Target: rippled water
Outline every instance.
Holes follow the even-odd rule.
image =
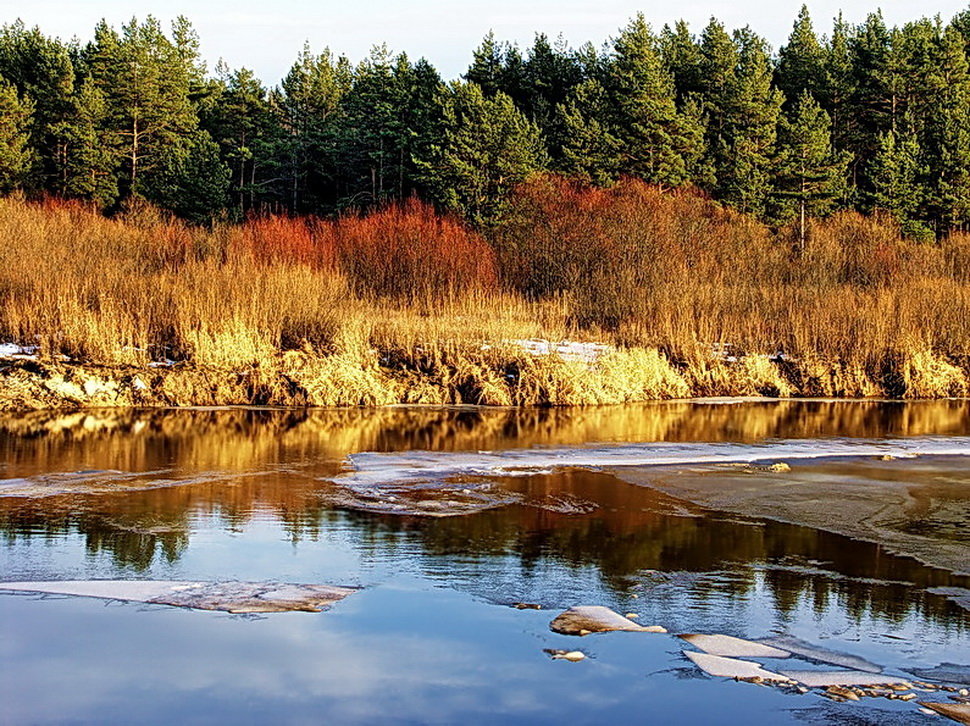
[[[717,632],[752,638],[784,633],[881,663],[891,674],[948,663],[970,665],[970,613],[945,594],[970,589],[970,541],[970,404],[953,401],[903,404],[867,402],[680,403],[557,411],[404,408],[364,411],[202,410],[34,414],[0,420],[0,580],[139,579],[320,583],[363,587],[325,614],[281,613],[257,618],[90,599],[0,593],[0,723],[121,722],[559,722],[598,723],[617,718],[673,723],[912,723],[925,718],[913,704],[882,700],[846,704],[703,676],[680,652],[687,646],[672,636],[617,632],[577,638],[550,633],[548,623],[562,607],[599,603],[676,632]],[[579,663],[551,661],[543,648],[583,649],[590,657]],[[541,610],[510,608],[519,601],[543,606]]]

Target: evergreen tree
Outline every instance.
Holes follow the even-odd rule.
[[[922,204],[922,195],[918,179],[921,165],[919,144],[912,133],[902,129],[910,125],[905,124],[898,132],[889,131],[880,138],[879,151],[872,161],[869,175],[874,185],[874,203],[877,208],[890,212],[896,220],[900,222],[904,229],[912,233],[920,229],[920,224],[914,220]]]
[[[953,28],[944,28],[939,22],[908,25],[902,35],[907,80],[912,79],[907,88],[906,99],[907,112],[915,120],[924,162],[924,207],[921,216],[941,234],[953,229],[963,228],[970,220],[970,70],[962,36]]]
[[[315,56],[306,45],[277,91],[272,94],[271,101],[279,117],[281,133],[275,156],[280,178],[285,181],[280,190],[280,198],[293,211],[323,211],[332,207],[338,195],[340,144],[343,115],[343,99],[351,87],[353,75],[349,61],[345,57],[335,58],[328,49]]]
[[[537,35],[524,63],[521,99],[517,104],[526,116],[535,122],[546,135],[553,133],[553,128],[556,122],[556,108],[566,100],[571,92],[583,79],[583,72],[577,59],[561,38],[553,46],[544,34]]]
[[[815,33],[807,6],[803,5],[794,24],[793,30],[786,45],[780,48],[776,79],[777,86],[784,94],[787,100],[786,107],[793,105],[805,90],[818,100],[826,98],[826,54]]]
[[[29,100],[21,99],[12,85],[0,77],[0,192],[5,193],[20,187],[24,181],[32,160],[32,152],[28,144],[30,123],[33,105]]]
[[[698,96],[704,88],[703,71],[702,67],[704,59],[699,42],[691,33],[686,22],[682,20],[675,23],[674,29],[665,26],[659,37],[659,49],[665,65],[673,78],[678,104],[683,105],[688,99]]]
[[[488,98],[477,84],[455,82],[441,93],[442,133],[438,143],[428,149],[428,157],[418,161],[424,182],[437,201],[447,208],[460,213],[477,225],[490,225],[500,220],[508,192],[532,173],[545,168],[547,160],[539,129],[517,109],[509,96],[500,92]]]
[[[59,181],[63,173],[62,162],[64,152],[54,132],[59,125],[70,120],[73,110],[75,71],[66,46],[58,40],[44,36],[38,28],[27,29],[21,21],[0,28],[0,76],[12,84],[21,98],[29,100],[33,108],[29,129],[29,144],[35,151],[28,179],[23,180],[31,187],[60,189]]]
[[[729,88],[725,141],[728,151],[717,171],[717,187],[719,195],[730,204],[741,211],[760,216],[766,215],[771,189],[771,180],[778,122],[783,96],[772,84],[772,69],[766,43],[762,39],[745,30],[735,33],[735,42],[738,48],[738,66],[734,79]]]
[[[465,81],[478,85],[484,95],[491,96],[505,89],[505,61],[508,45],[497,41],[493,31],[489,31],[478,48],[473,53],[473,61],[464,76]]]
[[[120,35],[103,22],[96,27],[94,44],[87,51],[87,62],[94,83],[105,99],[107,110],[105,122],[112,134],[116,161],[121,171],[119,181],[124,195],[135,194],[154,199],[156,176],[188,153],[197,129],[197,117],[190,96],[192,69],[185,64],[182,50],[173,45],[163,32],[157,20],[149,17],[143,24],[133,20],[123,27]]]
[[[613,53],[603,72],[602,83],[608,94],[608,126],[621,145],[621,172],[660,184],[676,185],[688,182],[692,168],[702,153],[702,129],[677,111],[673,80],[659,54],[656,41],[641,13],[613,41]]]
[[[850,135],[852,112],[850,103],[853,93],[853,69],[849,46],[852,30],[840,15],[835,22],[832,34],[824,49],[824,63],[825,85],[821,95],[816,98],[831,117],[833,144],[839,150],[846,150],[851,143]]]
[[[112,146],[112,136],[108,130],[106,102],[104,96],[89,76],[83,80],[73,98],[71,115],[66,119],[50,127],[51,137],[56,141],[56,156],[53,163],[57,171],[57,179],[51,183],[53,189],[66,196],[86,198],[92,200],[102,207],[110,206],[117,200],[119,192],[114,150]]]
[[[158,203],[193,223],[209,223],[225,208],[230,184],[229,170],[221,158],[219,145],[214,142],[206,131],[199,131],[190,140],[187,154],[169,156],[155,183],[155,198]]]
[[[267,199],[265,187],[271,182],[267,175],[272,165],[275,123],[265,89],[252,72],[244,68],[233,72],[221,65],[218,69],[220,77],[217,93],[212,94],[212,101],[201,113],[200,124],[220,147],[222,158],[229,167],[231,204],[238,218]]]
[[[606,91],[598,81],[591,79],[579,84],[565,104],[557,106],[557,123],[554,134],[554,153],[557,169],[570,175],[598,185],[605,186],[615,181],[622,172],[623,142],[611,132],[610,126],[598,119],[607,117],[604,111],[609,102]]]
[[[900,103],[900,83],[897,54],[893,42],[894,33],[887,28],[880,13],[873,13],[852,35],[849,44],[852,71],[851,94],[847,104],[845,149],[853,155],[852,177],[860,194],[867,198],[871,196],[872,186],[868,178],[865,160],[872,159],[877,152],[880,135],[894,130],[896,121],[902,114]]]
[[[712,20],[702,35],[701,44],[702,79],[700,101],[706,127],[705,159],[709,172],[698,176],[698,181],[716,196],[741,211],[761,216],[766,214],[771,191],[777,127],[783,96],[773,85],[772,76],[773,70],[765,41],[747,30],[737,31],[731,38],[721,24]]]
[[[780,125],[775,198],[777,218],[781,221],[798,217],[800,246],[804,248],[806,233],[806,216],[811,215],[823,215],[829,213],[837,204],[842,194],[842,187],[845,182],[845,170],[849,160],[848,153],[834,151],[831,141],[831,123],[828,115],[806,90],[799,98],[789,115],[783,116]]]

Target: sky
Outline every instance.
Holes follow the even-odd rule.
[[[326,46],[356,62],[365,57],[374,44],[386,42],[393,51],[406,51],[411,58],[427,57],[447,79],[456,78],[467,68],[473,50],[490,29],[498,39],[517,42],[522,48],[530,45],[536,31],[554,38],[561,34],[576,47],[590,41],[599,46],[641,10],[656,31],[682,17],[699,33],[712,15],[732,28],[750,25],[754,31],[768,38],[775,48],[786,39],[803,0],[684,0],[662,3],[627,0],[211,0],[188,2],[184,0],[0,0],[0,25],[20,18],[28,25],[38,25],[47,35],[90,40],[95,23],[103,17],[116,27],[136,14],[141,18],[152,13],[166,25],[180,13],[187,16],[200,34],[203,54],[211,69],[221,57],[232,67],[247,66],[268,85],[276,85],[292,63],[306,40],[316,52]],[[818,33],[827,32],[840,9],[848,22],[861,22],[871,10],[881,7],[888,24],[900,24],[920,16],[940,14],[946,20],[967,7],[967,0],[939,0],[918,6],[910,0],[853,1],[817,0],[808,3]]]

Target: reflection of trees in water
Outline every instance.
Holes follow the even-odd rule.
[[[581,444],[592,441],[751,441],[766,438],[956,434],[970,431],[967,402],[938,401],[913,403],[843,402],[780,402],[723,406],[675,402],[654,405],[561,410],[409,409],[279,411],[244,409],[197,411],[108,411],[61,415],[42,413],[0,420],[0,450],[7,477],[87,469],[177,472],[191,480],[192,472],[216,472],[215,479],[120,495],[57,497],[26,501],[0,497],[0,531],[8,541],[81,533],[90,552],[108,554],[118,566],[144,571],[160,558],[176,561],[189,545],[191,521],[200,514],[214,514],[226,529],[242,529],[257,510],[273,514],[294,542],[321,537],[334,522],[351,523],[355,546],[380,558],[396,551],[414,553],[446,568],[459,559],[463,568],[479,567],[484,589],[495,558],[513,554],[524,574],[551,560],[567,568],[595,567],[608,588],[624,593],[646,570],[704,572],[732,567],[732,577],[698,580],[692,586],[699,596],[745,598],[763,581],[781,614],[790,612],[807,597],[820,613],[832,601],[857,618],[872,612],[891,620],[913,613],[952,624],[965,622],[943,598],[923,594],[922,588],[941,585],[970,586],[969,578],[958,578],[885,553],[880,548],[809,529],[771,523],[755,526],[705,517],[669,517],[672,508],[691,509],[656,492],[583,471],[507,480],[502,484],[523,496],[524,504],[458,518],[434,520],[333,512],[320,494],[328,485],[317,479],[337,473],[348,452],[411,449],[450,450]],[[564,492],[600,505],[591,515],[566,515],[548,508],[549,497]],[[757,569],[750,564],[788,562],[792,559],[817,562],[851,580],[801,570]],[[862,582],[858,579],[913,581],[915,587]]]
[[[76,500],[59,498],[21,502],[18,507],[0,499],[0,529],[9,545],[20,539],[51,539],[70,534],[82,535],[88,553],[108,555],[117,566],[143,572],[162,559],[175,562],[189,546],[191,522],[197,515],[214,515],[226,530],[241,529],[254,513],[272,514],[294,542],[323,537],[330,528],[337,526],[358,551],[377,560],[408,556],[426,564],[429,574],[453,573],[489,597],[490,579],[499,561],[512,555],[517,567],[516,577],[527,577],[553,563],[568,571],[594,567],[606,588],[620,595],[631,593],[647,571],[704,573],[725,572],[731,575],[690,580],[691,596],[709,604],[749,598],[759,584],[767,590],[779,615],[793,614],[801,602],[810,602],[819,614],[833,603],[856,620],[872,614],[894,623],[914,614],[955,630],[967,627],[966,618],[944,598],[924,593],[926,586],[970,586],[970,580],[924,567],[915,561],[890,555],[877,546],[802,527],[770,522],[741,522],[716,515],[671,516],[671,510],[685,511],[684,505],[658,492],[620,482],[605,474],[575,471],[506,481],[522,495],[525,503],[466,516],[436,519],[333,511],[327,506],[317,485],[280,476],[259,480],[243,479],[227,487],[213,483]],[[600,505],[591,515],[567,515],[544,508],[552,492],[566,492]],[[911,582],[911,587],[886,581]]]
[[[525,504],[454,518],[430,519],[348,514],[367,547],[378,552],[403,540],[420,542],[417,551],[430,562],[430,571],[447,571],[451,562],[460,562],[464,582],[477,583],[483,596],[489,596],[489,571],[495,564],[489,559],[513,554],[523,576],[551,560],[571,570],[594,566],[606,587],[620,595],[632,592],[647,571],[705,573],[727,571],[731,576],[694,579],[690,584],[693,595],[709,603],[748,598],[759,584],[768,591],[779,614],[790,615],[806,601],[820,614],[833,604],[857,621],[870,614],[895,623],[915,614],[960,631],[970,625],[965,614],[943,598],[926,593],[924,588],[943,585],[970,587],[970,579],[926,567],[912,559],[893,556],[879,546],[812,529],[773,522],[744,523],[712,516],[673,516],[663,513],[665,495],[620,483],[605,475],[579,473],[532,477],[533,489],[555,486],[575,490],[590,486],[590,479],[597,480],[598,491],[610,493],[592,515],[572,516],[547,511]],[[582,486],[569,479],[587,479]]]

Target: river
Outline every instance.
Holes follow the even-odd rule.
[[[842,702],[788,688],[763,687],[705,675],[687,658],[679,633],[717,633],[752,639],[782,635],[869,660],[898,677],[929,680],[942,664],[957,685],[970,669],[970,402],[701,401],[584,409],[391,408],[364,410],[205,409],[39,412],[0,419],[0,581],[117,580],[314,583],[361,588],[326,611],[240,615],[133,602],[19,592],[0,593],[0,723],[480,723],[601,723],[620,719],[651,723],[940,723],[912,702],[879,698]],[[563,608],[601,604],[670,633],[613,632],[578,637],[552,633],[548,624]],[[580,663],[550,658],[555,649],[584,652]]]

